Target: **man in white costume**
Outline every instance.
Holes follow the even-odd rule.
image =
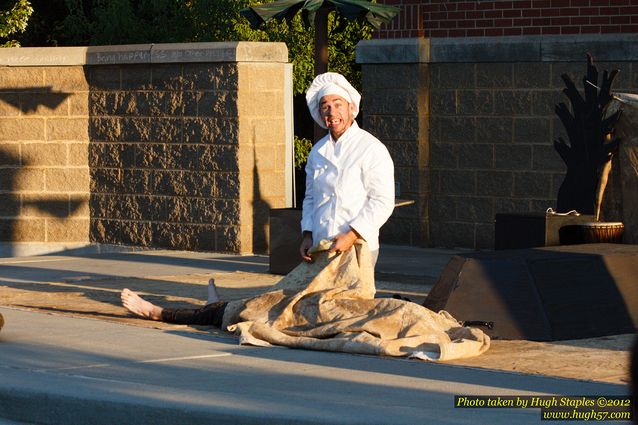
[[[324,239],[333,241],[330,251],[339,253],[348,250],[358,238],[365,240],[371,252],[374,265],[378,256],[379,244],[379,229],[388,219],[394,209],[394,169],[392,160],[385,145],[369,133],[359,127],[354,118],[358,115],[361,96],[341,74],[329,72],[317,76],[308,89],[306,99],[312,117],[320,126],[328,130],[328,134],[317,142],[310,152],[306,167],[306,191],[303,203],[302,222],[303,240],[299,250],[304,261],[312,261],[307,250]]]

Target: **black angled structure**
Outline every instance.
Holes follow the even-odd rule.
[[[574,245],[514,250],[495,251],[453,256],[423,304],[434,311],[445,310],[461,321],[494,322],[493,328],[484,330],[492,337],[502,339],[523,339],[539,341],[578,339],[635,332],[638,322],[638,245],[604,244]]]

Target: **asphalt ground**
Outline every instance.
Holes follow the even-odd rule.
[[[63,254],[0,259],[0,312],[7,322],[0,332],[0,423],[159,423],[318,423],[343,424],[366,423],[459,423],[520,424],[542,422],[539,408],[455,408],[455,395],[512,396],[555,395],[628,395],[628,350],[634,335],[545,343],[525,341],[494,341],[490,350],[481,357],[442,364],[403,359],[286,349],[239,346],[234,336],[218,329],[164,324],[133,318],[119,305],[119,291],[125,286],[141,292],[155,303],[172,306],[198,306],[204,302],[208,277],[216,276],[223,299],[243,298],[266,290],[281,277],[268,273],[268,257],[168,251],[143,251],[92,253],[70,251]],[[382,294],[400,293],[420,302],[455,251],[383,246],[377,269],[377,287]]]

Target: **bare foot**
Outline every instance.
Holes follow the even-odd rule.
[[[122,290],[121,299],[123,306],[131,312],[137,315],[147,319],[158,321],[162,320],[161,316],[163,309],[143,299],[134,292],[126,288]]]
[[[210,304],[219,301],[220,298],[217,292],[217,291],[214,278],[211,278],[208,282],[208,294],[207,303]]]

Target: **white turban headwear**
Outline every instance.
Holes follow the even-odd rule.
[[[320,114],[319,107],[322,97],[329,95],[338,95],[345,99],[350,104],[354,106],[353,119],[358,115],[361,96],[358,92],[347,80],[344,76],[338,73],[330,72],[319,75],[314,79],[307,91],[306,95],[306,99],[309,110],[315,122],[323,128],[327,128]]]

